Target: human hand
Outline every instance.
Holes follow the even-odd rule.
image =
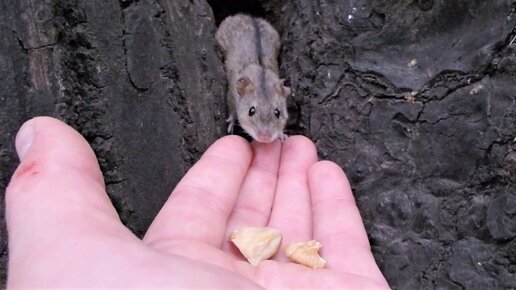
[[[8,287],[101,287],[182,288],[259,289],[310,288],[367,289],[388,287],[372,256],[364,227],[345,175],[337,165],[326,161],[318,162],[315,147],[308,139],[298,136],[291,137],[283,144],[249,144],[238,136],[227,136],[215,142],[179,183],[142,240],[133,235],[121,222],[106,193],[102,176],[93,152],[85,140],[70,127],[52,118],[40,117],[32,120],[23,125],[18,134],[16,144],[21,163],[13,176],[6,193],[6,216],[9,238]],[[273,259],[261,262],[257,268],[248,264],[227,240],[229,233],[239,226],[271,226],[281,231],[283,235],[282,247]],[[327,269],[317,270],[289,262],[283,253],[284,246],[292,241],[306,241],[316,239],[322,243],[321,253],[327,262]]]

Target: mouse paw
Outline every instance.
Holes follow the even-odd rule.
[[[283,143],[288,137],[288,135],[283,133],[283,132],[279,135],[278,139]]]
[[[227,132],[228,134],[232,134],[233,132],[234,125],[235,123],[233,115],[232,115],[225,121],[228,123]]]

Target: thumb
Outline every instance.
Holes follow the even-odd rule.
[[[20,160],[20,164],[14,174],[6,191],[6,215],[9,243],[10,268],[14,264],[29,260],[39,251],[54,248],[62,237],[71,237],[76,241],[78,236],[101,230],[107,227],[123,228],[115,211],[105,191],[103,178],[93,151],[81,135],[61,121],[47,117],[37,117],[26,122],[17,133],[16,147]]]

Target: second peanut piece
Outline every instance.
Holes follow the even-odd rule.
[[[295,262],[315,269],[320,269],[325,268],[326,262],[323,258],[319,256],[318,252],[321,247],[321,243],[314,240],[307,242],[297,242],[289,244],[285,250],[285,255]]]

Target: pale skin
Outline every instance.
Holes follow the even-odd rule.
[[[122,224],[105,191],[104,181],[95,156],[87,142],[75,130],[52,118],[40,117],[27,122],[18,133],[16,144],[21,163],[14,174],[6,192],[6,214],[9,242],[8,288],[55,287],[152,288],[273,289],[384,289],[388,286],[373,257],[364,227],[347,179],[340,167],[329,161],[318,161],[314,144],[305,137],[295,136],[289,138],[282,144],[277,141],[270,144],[249,143],[238,136],[227,136],[216,141],[178,184],[142,239],[137,238]],[[247,263],[227,240],[229,233],[243,225],[274,227],[283,233],[281,251],[274,257],[254,267]],[[290,262],[282,252],[286,244],[293,241],[306,241],[316,239],[322,243],[321,255],[327,260],[327,269],[316,270]]]

